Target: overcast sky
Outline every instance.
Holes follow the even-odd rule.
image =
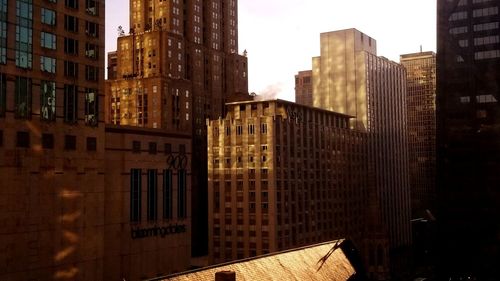
[[[273,92],[280,98],[294,101],[294,75],[300,70],[311,69],[311,57],[319,55],[319,33],[349,28],[355,28],[377,40],[378,54],[398,62],[400,54],[418,52],[421,44],[424,51],[436,51],[436,0],[243,0],[239,0],[239,45],[240,53],[247,49],[249,64],[249,91],[259,94]],[[129,28],[128,10],[129,0],[107,0],[106,5],[106,52],[116,49],[117,26],[121,25],[127,32]]]

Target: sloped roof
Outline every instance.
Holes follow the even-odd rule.
[[[239,261],[189,272],[187,272],[157,280],[172,281],[211,281],[215,280],[215,273],[222,271],[232,271],[236,273],[236,281],[275,280],[283,281],[294,280],[301,281],[310,280],[319,281],[323,280],[334,281],[343,281],[347,280],[357,273],[355,269],[342,250],[340,246],[344,240],[338,240],[329,242],[292,250]]]

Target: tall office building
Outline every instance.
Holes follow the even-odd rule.
[[[103,250],[104,182],[104,129],[102,99],[104,92],[104,22],[105,8],[104,1],[90,0],[84,1],[0,0],[0,174],[2,178],[0,185],[0,280],[51,280],[55,279],[98,280],[102,278],[103,266]]]
[[[207,220],[206,211],[207,205],[206,122],[206,118],[217,118],[223,115],[225,103],[233,93],[248,93],[247,57],[238,54],[238,31],[237,0],[182,1],[142,0],[130,0],[130,32],[121,34],[118,39],[116,70],[116,79],[107,81],[106,90],[106,102],[107,122],[114,124],[158,128],[183,132],[191,132],[193,137],[193,152],[200,158],[193,166],[193,212],[193,255],[205,254],[207,246]]]
[[[313,58],[313,106],[349,115],[356,116],[352,125],[355,129],[368,131],[369,158],[375,177],[376,190],[382,210],[382,218],[389,233],[391,248],[395,248],[409,245],[411,240],[410,227],[410,195],[408,173],[408,155],[406,117],[406,73],[404,67],[383,57],[377,57],[376,52],[376,41],[364,34],[354,29],[321,33],[321,56]]]
[[[435,186],[436,177],[435,173],[436,169],[436,109],[435,105],[436,93],[436,54],[432,52],[421,52],[419,53],[401,55],[400,60],[401,64],[406,68],[407,74],[407,101],[409,161],[412,215],[412,219],[421,218],[427,218],[426,210],[434,211],[434,205],[436,193]]]
[[[219,263],[299,247],[342,237],[350,237],[363,253],[368,271],[374,276],[386,278],[388,270],[388,241],[381,225],[378,210],[368,199],[369,194],[376,198],[372,191],[373,182],[367,159],[367,132],[349,129],[349,116],[280,100],[269,101],[239,102],[227,104],[227,115],[223,118],[210,121],[208,138],[209,160],[209,257],[211,263]]]
[[[302,105],[311,106],[313,105],[312,94],[312,73],[311,69],[306,71],[300,71],[295,77],[295,102]]]
[[[500,40],[499,17],[500,0],[438,1],[437,103],[438,175],[438,200],[440,208],[438,216],[441,252],[441,272],[444,278],[452,274],[471,275],[481,280],[498,280],[500,259],[500,190],[500,110]]]

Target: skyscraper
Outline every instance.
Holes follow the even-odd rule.
[[[207,221],[206,210],[207,206],[206,169],[206,118],[219,118],[224,112],[224,104],[233,93],[248,93],[247,57],[238,55],[238,31],[237,0],[182,1],[140,0],[130,0],[130,33],[123,32],[118,39],[116,78],[107,82],[106,101],[107,123],[166,129],[193,133],[193,153],[197,155],[199,160],[193,163],[193,218],[193,254],[197,255],[206,253],[207,241]]]
[[[368,160],[367,132],[349,129],[350,116],[281,100],[227,103],[227,114],[224,119],[211,120],[208,127],[209,157],[209,255],[211,263],[220,263],[293,248],[344,237],[351,238],[363,254],[366,267],[373,276],[388,276],[388,241],[380,222],[380,213],[371,206],[377,206],[376,195],[371,194],[374,186]]]
[[[0,174],[2,178],[0,185],[0,253],[0,280],[60,279],[97,280],[102,279],[103,261],[103,228],[104,204],[101,200],[104,196],[104,129],[102,99],[104,92],[104,22],[105,8],[104,1],[90,0],[84,1],[0,0]]]
[[[411,240],[410,227],[410,196],[408,174],[408,158],[406,130],[406,75],[404,67],[383,57],[377,57],[376,52],[376,41],[364,34],[354,29],[321,33],[321,56],[313,58],[313,102],[314,106],[348,115],[355,116],[352,126],[360,130],[368,131],[368,152],[371,168],[375,176],[376,191],[380,201],[382,219],[389,234],[391,249],[408,246]]]
[[[313,105],[312,94],[312,73],[311,69],[306,71],[300,71],[295,77],[295,102],[302,105],[311,106]]]
[[[409,160],[412,215],[413,219],[426,217],[426,210],[430,210],[434,213],[435,190],[436,148],[436,110],[435,106],[436,92],[436,55],[432,52],[421,52],[419,53],[401,55],[400,60],[401,64],[406,68],[407,74],[407,101]]]
[[[439,223],[441,255],[440,268],[444,278],[453,274],[474,275],[480,280],[498,280],[500,259],[499,253],[500,247],[500,172],[500,104],[500,57],[499,0],[446,1],[442,0],[438,2],[437,99],[437,110],[438,200],[440,208],[437,218]]]

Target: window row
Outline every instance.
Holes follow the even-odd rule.
[[[143,179],[142,169],[131,169],[130,174],[130,221],[136,223],[142,221],[142,187]],[[149,168],[146,172],[146,188],[147,186],[146,211],[147,221],[158,221],[158,178],[159,180],[158,170]],[[160,179],[162,188],[161,196],[162,200],[162,211],[163,219],[170,219],[174,218],[173,213],[174,200],[173,170],[163,170],[163,175]],[[186,170],[179,170],[177,176],[177,218],[187,218],[187,175]]]
[[[32,141],[31,137],[30,132],[24,131],[17,131],[15,137],[15,147],[20,148],[30,148],[32,145]],[[40,145],[42,149],[54,149],[56,141],[53,133],[41,133]],[[73,135],[64,135],[63,143],[64,150],[68,151],[72,151],[77,150],[77,136]],[[97,137],[86,137],[85,142],[85,146],[87,151],[97,151]],[[3,137],[3,132],[4,131],[0,130],[0,147],[4,146]]]
[[[33,88],[35,87],[30,78],[22,77],[16,77],[15,81],[14,92],[7,91],[7,82],[5,74],[0,74],[0,117],[4,117],[7,110],[7,94],[13,93],[14,97],[14,117],[20,119],[31,119],[32,113]],[[56,83],[52,81],[48,81],[42,80],[39,85],[40,103],[40,119],[44,121],[52,122],[56,120],[56,102],[57,98]],[[63,94],[63,117],[65,122],[70,123],[76,123],[78,120],[78,87],[74,85],[64,85]],[[99,110],[98,103],[98,94],[97,89],[89,88],[85,88],[83,95],[84,97],[84,120],[86,125],[93,126],[98,126],[98,114]]]
[[[99,13],[99,0],[85,0],[85,10],[87,14],[97,16]],[[65,6],[69,8],[75,9],[79,9],[79,0],[65,0]],[[56,0],[51,0],[51,2],[56,2]]]

